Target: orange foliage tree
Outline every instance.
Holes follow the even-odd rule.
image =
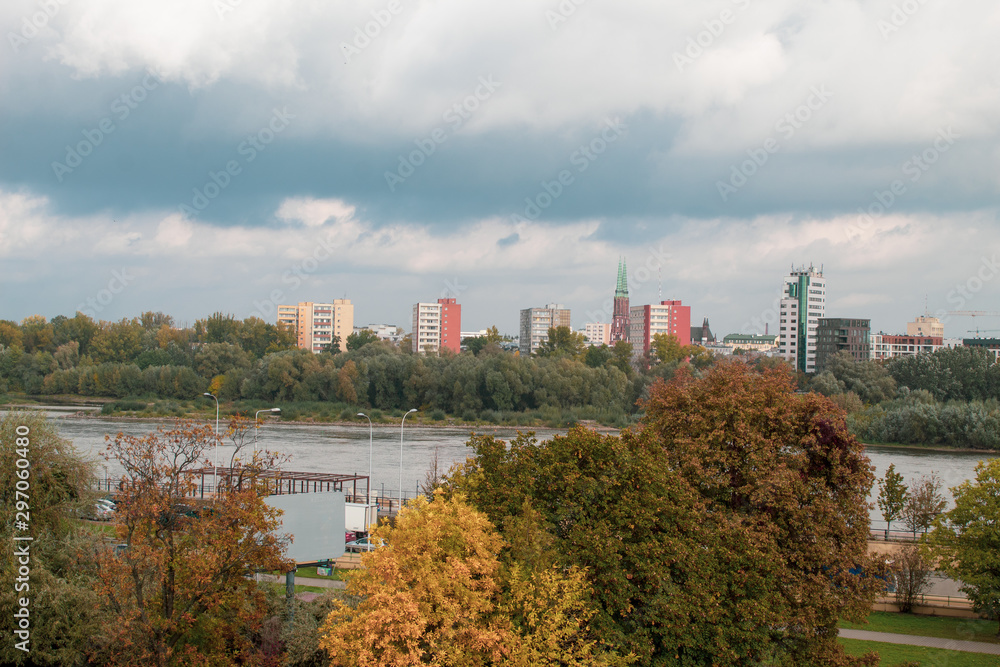
[[[270,664],[277,658],[262,654],[253,641],[266,613],[264,596],[250,575],[257,571],[288,570],[292,565],[283,557],[288,539],[276,534],[280,512],[265,504],[259,474],[277,464],[274,456],[263,451],[245,462],[234,456],[234,477],[220,477],[218,492],[213,498],[195,501],[198,482],[192,470],[208,466],[208,455],[217,440],[211,427],[182,422],[177,427],[138,437],[120,433],[112,440],[109,436],[106,458],[117,461],[125,469],[119,484],[116,531],[119,546],[97,554],[98,591],[104,604],[119,620],[109,630],[112,665],[193,665]],[[236,420],[229,434],[242,442],[238,432],[247,430],[246,420]]]

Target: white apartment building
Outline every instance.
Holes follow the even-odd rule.
[[[570,311],[561,304],[548,304],[543,308],[528,308],[520,311],[519,352],[521,356],[529,356],[535,353],[544,341],[548,340],[548,329],[562,326],[570,327]]]
[[[779,309],[778,355],[794,365],[796,369],[808,373],[814,373],[816,368],[817,321],[825,316],[826,283],[821,269],[817,270],[811,265],[807,267],[795,268],[784,279]]]
[[[582,332],[586,339],[588,345],[593,346],[599,346],[603,344],[610,345],[610,337],[611,323],[586,323]]]
[[[438,303],[422,302],[413,305],[412,326],[412,352],[438,353],[441,345],[442,315],[442,304]]]

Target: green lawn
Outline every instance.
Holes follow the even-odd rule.
[[[347,571],[342,569],[334,569],[332,576],[317,575],[317,567],[299,567],[296,572],[296,576],[299,577],[335,580],[345,580],[345,575]]]
[[[846,639],[839,639],[848,655],[857,656],[873,651],[881,655],[881,667],[892,667],[910,661],[918,662],[922,667],[997,667],[998,657],[994,655],[979,654],[923,647],[890,644],[886,643]]]
[[[864,625],[841,621],[840,627],[844,628],[880,632],[925,636],[959,640],[1000,643],[997,633],[998,623],[993,621],[883,612],[873,612],[868,619],[869,623]],[[1000,663],[995,658],[994,664]]]
[[[311,578],[331,580],[346,580],[345,575],[347,571],[342,569],[334,569],[332,576],[319,575],[316,573],[317,569],[314,565],[313,567],[298,567],[295,576],[305,578]],[[285,573],[275,571],[270,574],[284,577]]]

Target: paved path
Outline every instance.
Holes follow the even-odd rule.
[[[988,643],[919,636],[902,634],[874,632],[870,631],[846,629],[840,629],[839,636],[845,638],[908,645],[928,647],[976,653],[1000,655],[1000,644],[992,644]]]

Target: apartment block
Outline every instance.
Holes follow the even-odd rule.
[[[794,365],[797,370],[808,373],[816,373],[816,358],[817,328],[819,319],[825,317],[826,283],[821,269],[817,270],[812,265],[797,269],[793,268],[784,279],[779,309],[778,354]]]
[[[610,341],[611,323],[586,323],[582,332],[587,340],[588,345],[592,346],[609,345]]]
[[[541,344],[548,339],[548,329],[562,326],[571,327],[570,309],[565,308],[562,304],[548,304],[543,308],[529,308],[520,310],[519,351],[522,356],[527,356],[536,353]]]
[[[894,335],[881,333],[871,334],[871,342],[870,359],[880,360],[903,356],[913,356],[923,353],[931,353],[945,346],[943,338],[938,336]]]
[[[354,311],[352,302],[348,299],[336,299],[329,303],[300,302],[296,305],[278,305],[277,322],[292,328],[296,334],[297,346],[301,349],[306,349],[316,353],[321,352],[339,336],[339,351],[346,351],[346,338],[354,331]]]
[[[629,313],[629,341],[633,347],[633,353],[644,354],[649,352],[653,337],[657,334],[666,334],[674,336],[682,347],[691,344],[690,306],[684,306],[680,300],[666,300],[656,304],[631,307]]]
[[[841,351],[848,351],[855,361],[864,361],[869,359],[871,352],[870,327],[870,319],[846,318],[819,318],[816,329],[816,372],[822,372],[826,369],[829,359]]]
[[[437,353],[443,348],[449,349],[456,353],[460,353],[461,339],[461,306],[455,298],[439,298],[436,303],[424,302],[414,304],[412,320],[412,348],[414,352]]]

